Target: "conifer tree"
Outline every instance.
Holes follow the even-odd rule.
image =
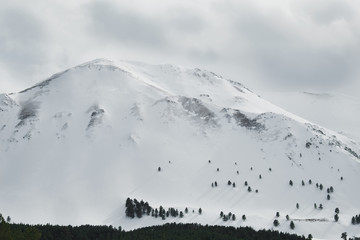
[[[277,227],[279,226],[279,222],[276,218],[273,222],[273,224],[276,228]]]
[[[295,225],[293,221],[291,221],[290,224],[290,228],[293,229],[295,228]]]

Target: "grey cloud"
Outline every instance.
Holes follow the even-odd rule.
[[[37,64],[44,61],[43,56],[45,52],[44,44],[46,36],[41,21],[27,12],[16,9],[3,9],[0,13],[0,60],[9,67],[13,69],[24,69],[25,66]]]
[[[119,8],[108,3],[103,3],[97,2],[88,6],[89,12],[89,16],[91,19],[89,26],[91,32],[96,34],[95,37],[112,41],[124,43],[134,46],[154,46],[158,47],[166,45],[166,39],[165,32],[161,24],[160,24],[154,19],[144,16],[129,9],[125,9]]]
[[[188,57],[195,60],[205,62],[215,62],[219,60],[221,56],[215,51],[211,49],[204,49],[206,50],[198,49],[191,49],[188,53]]]
[[[253,70],[259,73],[264,84],[276,86],[283,88],[336,88],[348,82],[354,78],[360,61],[359,55],[360,51],[359,47],[347,43],[345,39],[342,44],[340,36],[336,36],[329,30],[327,33],[334,38],[338,38],[340,42],[336,47],[328,43],[333,39],[321,39],[325,42],[321,45],[317,43],[322,40],[316,39],[317,35],[314,31],[314,36],[307,36],[304,32],[311,34],[311,30],[316,31],[323,27],[315,23],[311,24],[304,22],[304,27],[297,23],[297,19],[288,18],[283,16],[267,15],[258,12],[258,9],[249,9],[239,17],[234,18],[233,27],[234,31],[233,42],[240,42],[246,46],[246,55],[253,59]],[[329,15],[329,19],[337,15],[333,13]],[[237,55],[238,59],[244,56]],[[306,31],[302,30],[306,27]]]
[[[354,16],[356,14],[350,5],[348,5],[345,1],[341,0],[323,0],[315,2],[311,1],[311,2],[306,1],[304,2],[299,2],[300,6],[300,11],[311,18],[315,21],[321,24],[330,24],[337,20],[351,20]]]
[[[183,8],[184,9],[173,9],[174,14],[172,14],[169,18],[169,22],[174,29],[179,32],[184,33],[195,34],[201,32],[205,27],[205,21],[197,14],[193,12]]]

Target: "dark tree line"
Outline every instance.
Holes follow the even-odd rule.
[[[16,236],[10,238],[6,238],[2,235],[0,235],[0,239],[21,240],[34,240],[95,240],[132,240],[136,239],[147,240],[156,240],[160,239],[167,240],[196,240],[200,239],[213,240],[221,239],[234,240],[242,239],[251,240],[260,239],[285,240],[303,240],[310,239],[302,236],[270,230],[262,230],[256,231],[249,227],[239,227],[239,228],[219,226],[204,226],[197,224],[178,224],[173,223],[160,226],[148,227],[126,232],[121,229],[121,227],[117,228],[110,226],[94,226],[88,225],[72,227],[72,226],[35,225],[34,226],[22,224],[8,224],[11,232],[26,232],[26,229],[36,229],[38,238],[33,238],[31,234],[25,238],[19,238]]]

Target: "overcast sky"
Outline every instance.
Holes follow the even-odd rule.
[[[29,0],[2,0],[0,11],[0,92],[8,92],[19,91],[49,77],[54,73],[96,58],[133,60],[156,64],[167,63],[203,68],[240,82],[252,89],[276,91],[335,91],[356,95],[360,88],[360,2],[347,0],[295,0],[249,1],[236,0],[148,1],[133,0],[129,1],[83,0],[71,1],[57,0],[51,1]]]

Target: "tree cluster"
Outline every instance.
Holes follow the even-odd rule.
[[[360,224],[360,214],[353,216],[351,221],[353,225]]]
[[[136,199],[133,199],[127,198],[125,205],[125,212],[127,217],[134,218],[135,216],[139,218],[141,218],[143,215],[144,214],[150,215],[153,209],[152,208],[146,201],[145,203],[142,199],[140,202]]]
[[[227,221],[230,220],[235,221],[236,219],[236,215],[230,212],[228,214],[224,214],[222,210],[220,213],[220,218],[224,219],[223,220],[223,221]]]

